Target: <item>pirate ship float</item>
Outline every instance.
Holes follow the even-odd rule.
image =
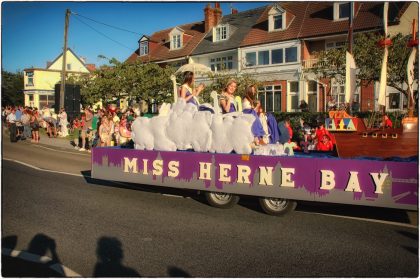
[[[412,39],[406,45],[412,49],[407,64],[407,81],[408,88],[407,92],[409,104],[408,113],[408,117],[404,118],[399,126],[392,128],[386,126],[383,118],[381,127],[374,128],[370,125],[367,125],[362,119],[351,116],[344,111],[331,111],[325,123],[326,128],[334,134],[336,145],[337,153],[340,158],[371,157],[386,159],[395,157],[404,158],[414,158],[418,160],[419,151],[418,146],[419,141],[418,136],[418,118],[413,116],[414,106],[413,90],[414,70],[414,65],[417,51],[418,41],[416,38],[416,23],[413,19]],[[378,102],[383,112],[385,118],[385,101],[387,82],[387,65],[388,47],[393,42],[388,38],[387,27],[387,3],[384,4],[384,27],[385,37],[378,44],[384,48],[384,57],[382,63]],[[346,100],[349,101],[354,90],[351,85],[354,84],[354,71],[352,74],[351,64],[353,63],[351,53],[347,53],[346,62],[346,95]]]

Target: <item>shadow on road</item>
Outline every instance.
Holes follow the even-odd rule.
[[[95,266],[93,276],[96,277],[140,277],[139,273],[133,269],[122,265],[123,255],[122,243],[118,239],[114,237],[102,237],[98,240],[96,253],[97,255],[98,261]]]
[[[192,276],[190,274],[183,270],[177,267],[171,266],[169,267],[168,268],[168,277],[173,277],[188,278],[192,278]]]
[[[363,206],[359,205],[352,205],[303,201],[298,201],[296,211],[308,212],[313,213],[352,217],[364,218],[395,222],[410,224],[410,219],[405,210],[388,208]],[[181,189],[166,187],[146,185],[124,182],[116,182],[91,178],[91,170],[81,172],[87,183],[98,186],[113,187],[125,189],[139,190],[145,192],[175,195],[184,197],[188,197],[200,203],[208,205],[203,195],[199,195],[200,190],[185,189]],[[238,204],[250,210],[263,214],[265,214],[259,205],[257,197],[246,196],[242,196]]]
[[[363,206],[357,205],[351,205],[328,203],[302,202],[298,202],[296,210],[301,211],[314,213],[327,214],[352,217],[373,219],[378,220],[394,222],[410,224],[410,220],[405,210],[388,208],[376,207]]]
[[[417,234],[405,231],[403,231],[399,230],[396,232],[410,239],[410,241],[414,240],[415,242],[414,248],[413,246],[402,246],[403,248],[413,254],[418,256],[419,252],[418,240],[419,240],[418,236],[418,232]]]
[[[38,233],[40,234],[35,235],[28,245],[27,249],[16,254],[12,255],[11,252],[16,247],[17,241],[17,236],[9,236],[2,238],[2,277],[64,277],[64,271],[62,270],[60,261],[56,251],[56,245],[55,240],[44,234]],[[43,256],[47,256],[48,250],[51,253],[52,259]],[[54,264],[54,269],[51,268]]]

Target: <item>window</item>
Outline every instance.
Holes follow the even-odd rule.
[[[281,14],[273,16],[274,26],[274,30],[283,29],[283,16],[284,15]]]
[[[27,79],[27,86],[33,86],[34,84],[34,82],[33,78],[34,74],[33,72],[28,72],[26,73]]]
[[[276,31],[280,31],[286,29],[286,12],[280,5],[276,5],[272,7],[268,13],[268,31],[271,32]]]
[[[233,69],[233,56],[226,56],[228,57],[223,57],[211,58],[210,61],[210,66],[212,71],[229,70]]]
[[[177,49],[181,48],[181,35],[179,34],[175,35],[172,36],[171,45],[171,49]]]
[[[285,51],[285,61],[286,63],[293,62],[297,62],[297,47],[293,47],[289,48],[286,48]]]
[[[290,90],[289,94],[290,98],[290,107],[291,111],[299,111],[299,82],[297,81],[291,81],[289,84]]]
[[[388,103],[389,109],[400,109],[400,94],[398,93],[391,93],[388,95],[389,101],[389,105]]]
[[[275,49],[273,50],[272,51],[272,57],[271,64],[276,64],[283,63],[283,49]]]
[[[70,72],[71,68],[71,64],[67,64],[67,70],[69,70]]]
[[[148,53],[148,41],[144,41],[140,42],[140,56],[147,55]]]
[[[259,51],[258,54],[258,65],[269,65],[269,52],[268,50],[266,51]]]
[[[269,112],[280,112],[281,110],[281,89],[282,91],[281,85],[268,85],[270,86],[266,86],[258,88],[258,100],[259,100],[264,111]]]
[[[250,53],[246,53],[246,66],[248,67],[255,66],[257,64],[256,61],[256,52],[252,52]]]
[[[345,87],[344,80],[340,81],[334,81],[332,84],[332,94],[335,100],[338,107],[339,108],[343,105],[345,104]]]
[[[246,53],[246,67],[250,67],[258,65],[270,65],[286,63],[292,63],[298,61],[298,51],[297,47],[291,47],[289,48],[281,49],[265,50],[256,52],[252,52]]]
[[[341,48],[346,46],[346,42],[344,41],[338,41],[336,42],[327,42],[325,45],[326,50],[337,48]]]
[[[340,19],[344,19],[349,18],[350,12],[350,3],[339,3],[338,6],[339,12],[338,10],[339,18]]]
[[[349,18],[350,16],[350,2],[337,2],[335,3],[334,4],[334,20],[338,21],[341,20],[345,20]]]
[[[215,40],[213,41],[220,41],[228,39],[228,26],[226,25],[220,25],[222,26],[215,27],[213,36],[214,34]]]
[[[55,103],[55,99],[54,95],[39,95],[39,108],[44,108],[42,107],[47,106],[49,108],[53,108]]]

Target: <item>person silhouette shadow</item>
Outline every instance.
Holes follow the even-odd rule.
[[[101,237],[97,243],[97,248],[96,253],[99,261],[95,265],[93,277],[140,277],[139,273],[133,269],[122,265],[123,253],[122,247],[122,243],[118,239],[114,237]]]
[[[44,234],[40,233],[33,237],[29,244],[27,249],[22,251],[17,256],[13,256],[2,257],[2,265],[3,263],[2,275],[6,277],[64,277],[64,272],[60,260],[56,251],[56,244],[54,239]],[[9,249],[15,249],[17,238],[13,236],[8,238],[3,238],[2,240],[7,242],[2,245]],[[52,258],[50,259],[47,255],[49,250]]]

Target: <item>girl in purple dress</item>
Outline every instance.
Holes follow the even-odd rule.
[[[193,89],[192,89],[194,82],[194,73],[190,71],[186,71],[184,74],[184,81],[180,89],[180,97],[184,99],[187,103],[191,103],[197,106],[199,105],[197,100],[196,98],[204,88],[204,84],[201,83],[197,88]]]
[[[223,113],[228,113],[237,111],[236,106],[237,108],[234,98],[234,94],[236,90],[237,86],[237,84],[236,80],[232,79],[227,83],[227,84],[225,88],[222,92],[222,96],[220,100],[220,104]]]

